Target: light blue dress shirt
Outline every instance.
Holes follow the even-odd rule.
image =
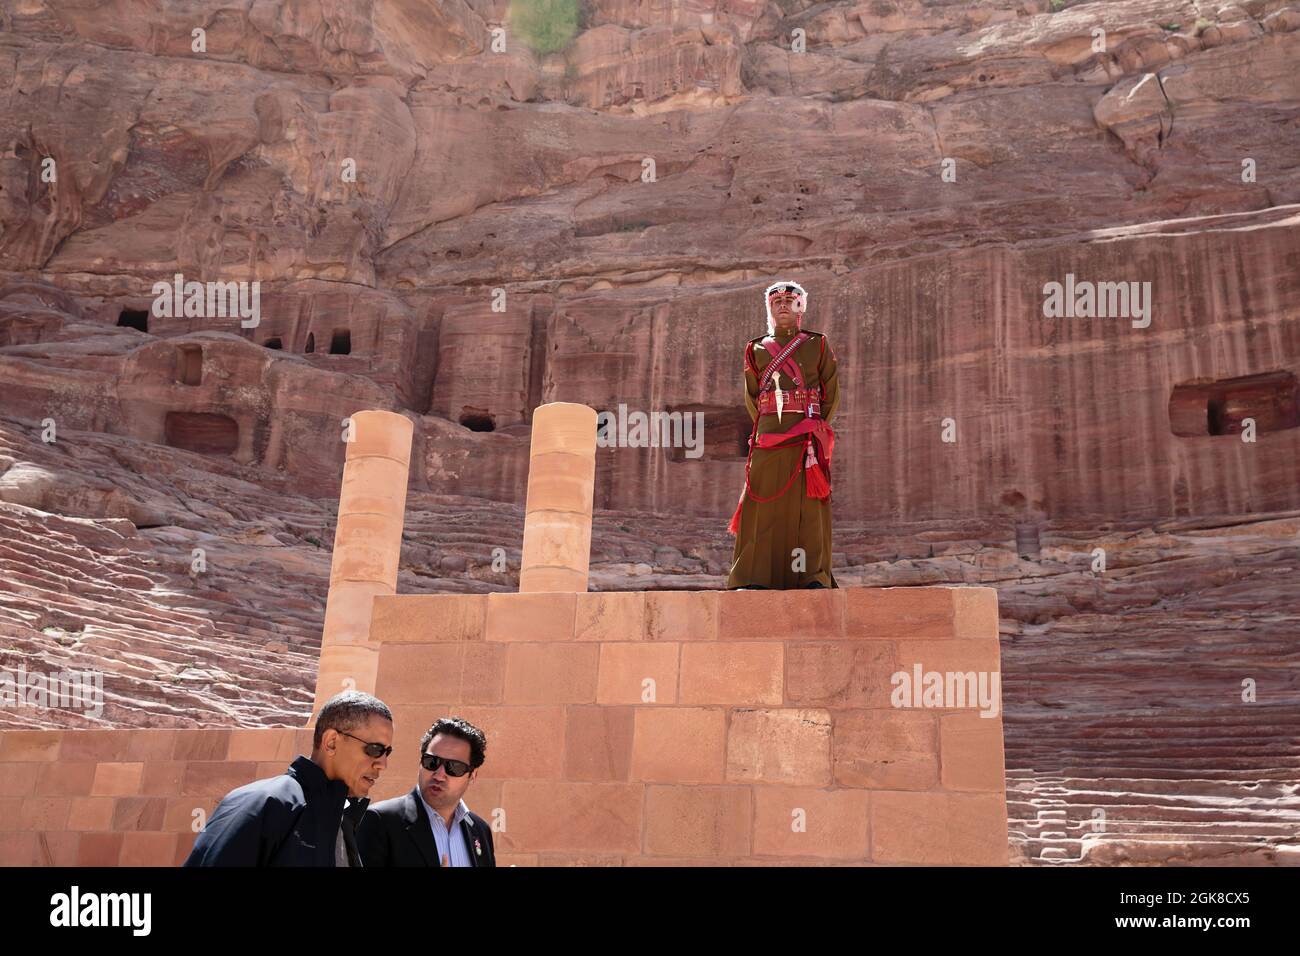
[[[465,820],[469,811],[465,803],[462,799],[454,812],[450,828],[446,824],[442,816],[425,801],[422,792],[420,796],[426,810],[437,849],[440,865],[445,857],[451,867],[469,867],[473,866],[470,856],[470,851],[466,844],[461,822]]]

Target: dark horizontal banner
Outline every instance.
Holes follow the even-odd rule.
[[[1069,930],[1071,943],[1097,937],[1183,940],[1191,933],[1228,944],[1256,933],[1277,934],[1292,929],[1300,870],[1287,868],[1008,868],[760,868],[686,868],[564,869],[503,868],[446,875],[405,870],[314,870],[0,869],[11,940],[45,935],[134,945],[149,940],[173,943],[319,942],[333,947],[344,941],[406,941],[425,924],[446,932],[456,925],[481,943],[516,933],[551,941],[612,940],[640,923],[650,937],[669,932],[674,939],[690,925],[692,938],[721,932],[731,944],[739,938],[770,942],[774,936],[796,939],[830,923],[868,939],[909,927],[930,942],[1001,939],[1006,931]]]

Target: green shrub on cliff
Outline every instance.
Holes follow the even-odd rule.
[[[551,54],[565,49],[578,31],[579,19],[579,0],[511,0],[509,21],[514,31],[532,50],[541,55]]]

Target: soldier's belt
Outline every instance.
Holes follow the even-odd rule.
[[[813,415],[820,415],[820,389],[794,389],[792,390],[783,390],[782,414],[794,413],[807,414],[810,410]],[[759,394],[758,406],[760,415],[774,415],[778,413],[775,390],[767,390]]]

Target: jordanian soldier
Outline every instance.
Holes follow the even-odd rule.
[[[786,281],[770,285],[765,292],[768,333],[750,341],[744,349],[745,403],[754,424],[749,443],[745,486],[728,530],[737,535],[727,588],[764,588],[779,589],[837,587],[832,571],[832,549],[830,464],[835,436],[829,424],[839,403],[836,357],[823,334],[800,328],[807,305],[807,293],[798,283]]]

